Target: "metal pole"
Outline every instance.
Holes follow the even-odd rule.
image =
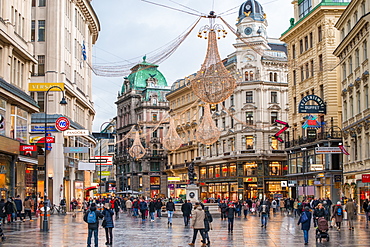
[[[102,180],[101,182],[102,176],[102,172],[101,165],[102,167],[101,158],[102,155],[101,152],[102,146],[101,148],[102,144],[102,140],[101,142],[102,139],[100,135],[100,165],[99,172],[100,170],[99,179],[99,195],[101,198],[101,184]]]

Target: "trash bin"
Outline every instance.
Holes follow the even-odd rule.
[[[41,231],[44,230],[44,216],[45,218],[44,210],[45,210],[43,206],[40,210],[40,229]],[[51,208],[47,207],[47,214],[48,224],[47,228],[50,229],[50,209]]]

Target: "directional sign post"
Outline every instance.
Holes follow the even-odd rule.
[[[92,163],[107,163],[108,160],[106,159],[89,159],[89,162]]]

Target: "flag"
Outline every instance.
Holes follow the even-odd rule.
[[[350,155],[344,147],[343,145],[339,145],[339,147],[342,153],[346,155]]]
[[[86,49],[84,41],[83,40],[82,49],[82,53],[83,59],[85,62],[87,58],[86,53]]]

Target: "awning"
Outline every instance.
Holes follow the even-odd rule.
[[[33,164],[37,165],[38,164],[38,160],[37,159],[24,156],[19,155],[18,158],[19,161]]]
[[[92,187],[88,187],[84,189],[86,191],[91,190],[98,189],[98,186],[90,186]]]

